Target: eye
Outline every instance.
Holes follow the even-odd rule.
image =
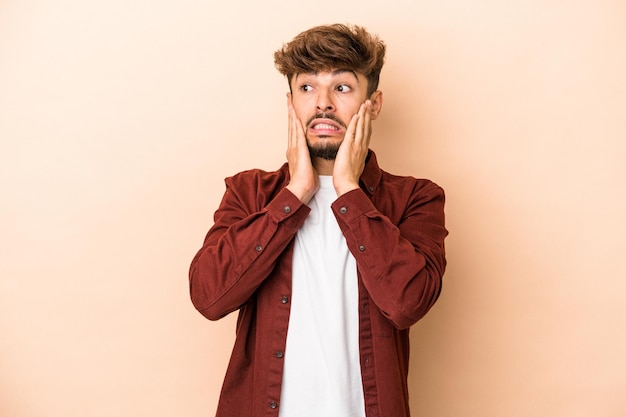
[[[304,92],[309,92],[313,90],[313,87],[311,85],[307,84],[304,84],[300,86],[300,90]]]
[[[345,93],[348,92],[350,92],[352,89],[349,85],[345,84],[341,84],[336,87],[337,91]]]

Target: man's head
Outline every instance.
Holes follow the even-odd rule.
[[[349,70],[364,75],[368,82],[368,98],[378,88],[379,78],[384,62],[385,50],[385,44],[376,36],[369,33],[362,27],[336,24],[324,26],[318,26],[301,33],[274,54],[275,64],[280,73],[286,76],[290,85],[295,74],[302,73],[315,73],[338,70]]]
[[[383,42],[359,26],[336,25],[315,27],[298,35],[274,55],[276,67],[289,81],[290,92],[288,97],[293,108],[304,129],[311,157],[330,160],[334,159],[346,133],[349,122],[366,100],[370,100],[371,104],[368,117],[373,120],[377,117],[382,105],[382,92],[378,90],[379,75],[384,61],[385,46]]]

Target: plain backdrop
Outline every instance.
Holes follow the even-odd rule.
[[[188,266],[211,224],[224,189],[223,178],[247,168],[275,169],[284,162],[287,122],[285,99],[287,83],[273,67],[273,52],[298,33],[317,24],[360,23],[381,36],[389,46],[381,84],[385,100],[380,118],[375,123],[372,145],[383,167],[394,173],[432,179],[447,191],[448,265],[442,297],[427,317],[413,327],[410,390],[414,417],[623,417],[626,413],[626,59],[626,3],[622,0],[343,1],[287,2],[184,0],[3,0],[0,4],[0,411],[2,417],[196,417],[213,415],[234,336],[235,315],[210,323],[194,310],[188,298]]]

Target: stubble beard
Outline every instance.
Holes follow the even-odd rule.
[[[341,143],[329,143],[329,142],[313,145],[307,140],[308,147],[311,158],[320,158],[326,160],[335,160]],[[322,139],[325,137],[321,137]]]

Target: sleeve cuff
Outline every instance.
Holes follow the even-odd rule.
[[[356,189],[346,193],[339,197],[333,203],[331,207],[336,217],[346,223],[349,223],[356,218],[365,214],[366,213],[376,209],[374,205],[365,193],[360,189]]]

